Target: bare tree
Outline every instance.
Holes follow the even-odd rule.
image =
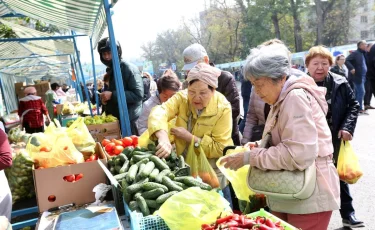
[[[290,0],[291,11],[292,13],[294,25],[294,29],[295,45],[295,51],[297,52],[301,52],[303,49],[302,39],[301,32],[301,28],[298,9],[301,5],[301,0]]]

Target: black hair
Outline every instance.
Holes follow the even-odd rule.
[[[60,85],[57,83],[52,83],[51,86],[52,91],[53,90],[57,90],[58,87],[59,89]]]
[[[189,86],[190,86],[194,83],[200,80],[196,79],[195,79],[189,82]],[[213,87],[209,85],[208,84],[208,88],[212,91],[216,90],[213,88],[215,87]]]

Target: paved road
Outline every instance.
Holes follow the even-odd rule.
[[[350,186],[351,194],[352,192],[354,206],[357,218],[365,222],[366,226],[365,228],[359,228],[365,230],[375,230],[375,158],[375,110],[369,110],[370,116],[359,116],[354,138],[351,144],[359,158],[360,164],[365,175],[355,184]],[[342,228],[342,222],[339,211],[334,211],[328,230],[343,230],[346,228]],[[243,116],[242,99],[241,99],[241,113]],[[375,100],[373,97],[372,101],[373,107],[375,104]],[[238,89],[240,90],[240,82],[237,82]]]

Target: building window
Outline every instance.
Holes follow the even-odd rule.
[[[361,39],[367,39],[368,37],[368,31],[361,31]]]
[[[368,21],[367,20],[367,16],[361,16],[361,23],[367,23]]]

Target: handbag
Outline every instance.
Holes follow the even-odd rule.
[[[301,200],[308,199],[313,193],[315,189],[316,183],[316,167],[314,162],[311,166],[302,171],[296,170],[292,171],[286,170],[261,170],[255,167],[250,167],[247,177],[247,183],[248,187],[256,193],[262,194],[273,197],[283,199],[296,199]],[[271,132],[277,123],[278,117],[277,113],[274,123],[270,129],[262,139],[261,143],[258,148],[269,148],[271,145],[271,138],[272,140]]]

